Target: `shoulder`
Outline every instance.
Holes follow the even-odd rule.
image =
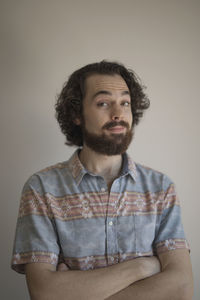
[[[137,180],[142,183],[147,185],[153,190],[161,190],[166,191],[170,186],[174,185],[174,183],[172,179],[166,174],[151,167],[143,165],[139,163],[135,163],[137,176]]]
[[[23,187],[23,193],[31,189],[35,190],[43,194],[43,190],[47,188],[45,187],[50,187],[57,186],[59,182],[61,182],[64,178],[68,180],[70,180],[70,172],[68,164],[68,161],[63,161],[65,162],[60,162],[46,167],[32,174],[26,181]]]

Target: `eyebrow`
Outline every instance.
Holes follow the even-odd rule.
[[[94,99],[99,95],[107,95],[112,96],[112,93],[106,90],[101,90],[97,92],[96,92],[92,98]],[[121,93],[122,97],[124,95],[130,95],[130,92],[127,90],[126,90]]]

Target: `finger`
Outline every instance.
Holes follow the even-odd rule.
[[[60,271],[66,271],[70,269],[65,265],[67,264],[61,263],[59,265],[58,263],[57,270]]]

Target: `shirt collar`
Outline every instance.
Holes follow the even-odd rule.
[[[82,164],[79,158],[79,155],[80,149],[77,149],[68,161],[69,171],[70,169],[71,173],[77,184],[78,186],[86,173],[87,174],[93,175],[95,174],[91,174]],[[124,153],[122,157],[123,157],[123,162],[121,176],[124,176],[128,174],[136,181],[137,173],[136,166],[134,162],[131,158],[127,153]]]
[[[122,171],[121,176],[125,175],[130,174],[130,176],[134,179],[132,180],[136,181],[137,175],[137,171],[136,166],[134,162],[128,154],[129,153],[124,153],[123,156],[123,160]]]
[[[68,163],[69,169],[71,172],[71,173],[77,184],[78,185],[79,185],[83,177],[86,173],[89,173],[84,167],[80,161],[79,156],[80,149],[77,149],[73,154],[69,160]]]

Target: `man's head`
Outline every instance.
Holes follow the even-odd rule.
[[[149,100],[143,92],[143,89],[133,71],[126,69],[123,65],[116,63],[103,61],[99,63],[90,64],[74,72],[64,86],[58,98],[56,105],[56,116],[62,131],[66,137],[66,144],[71,145],[83,146],[85,144],[96,152],[109,155],[119,154],[125,152],[132,139],[134,125],[138,124],[139,120],[143,114],[143,110],[149,108]]]

